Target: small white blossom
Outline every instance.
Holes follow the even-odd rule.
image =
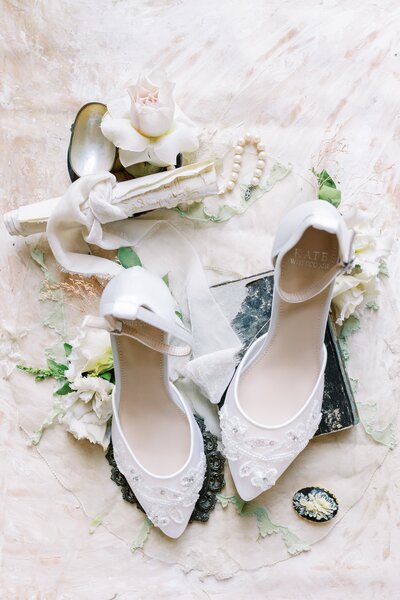
[[[64,425],[67,431],[74,435],[78,440],[87,438],[90,442],[99,444],[105,449],[108,447],[110,439],[110,429],[109,424],[112,414],[112,392],[114,385],[108,381],[101,378],[88,376],[84,377],[81,376],[76,378],[71,386],[74,391],[64,396],[61,396],[58,402],[61,410],[58,419],[60,423]]]

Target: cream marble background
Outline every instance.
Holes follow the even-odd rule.
[[[70,125],[79,106],[92,99],[104,100],[137,71],[157,63],[167,68],[177,84],[177,94],[187,113],[202,124],[211,136],[213,131],[253,129],[261,132],[270,153],[294,164],[297,173],[306,175],[311,165],[327,168],[340,182],[346,211],[356,204],[383,230],[395,237],[383,310],[367,319],[362,332],[352,340],[351,374],[360,379],[362,400],[378,400],[383,425],[398,398],[398,307],[395,296],[400,274],[400,258],[398,237],[400,180],[398,160],[400,132],[400,12],[395,2],[328,1],[324,2],[241,1],[85,0],[2,1],[1,46],[2,210],[61,194],[68,183],[65,161]],[[43,383],[38,392],[33,383],[14,374],[1,387],[1,423],[0,598],[42,599],[175,598],[203,600],[209,598],[344,598],[351,594],[366,598],[395,599],[398,579],[396,569],[400,556],[399,514],[400,460],[398,451],[389,452],[366,442],[360,429],[356,444],[335,456],[333,435],[327,469],[338,472],[346,462],[360,461],[367,452],[373,465],[383,462],[360,500],[312,551],[290,560],[276,547],[280,540],[265,540],[234,565],[218,564],[220,553],[200,567],[198,562],[171,565],[151,547],[147,554],[130,554],[125,542],[101,526],[89,537],[88,519],[75,495],[63,489],[37,451],[26,448],[26,437],[19,427],[47,408],[50,388]],[[278,214],[298,198],[290,197],[300,188],[293,183],[282,190],[282,198],[265,196],[244,215],[216,231],[214,227],[193,228],[192,234],[212,281],[257,272],[269,266],[267,254]],[[3,326],[1,349],[3,361],[20,350],[25,359],[44,360],[42,344],[32,342],[41,329],[34,324],[44,313],[36,298],[40,276],[27,257],[34,240],[11,240],[1,228],[1,299]],[[84,464],[71,464],[72,459],[81,460],[78,452],[57,455],[58,466],[65,464],[78,475]],[[18,407],[25,406],[32,393],[32,417],[18,416]],[[49,456],[53,439],[50,434],[42,451]],[[27,334],[16,342],[7,330]],[[196,539],[191,535],[190,550],[196,555]],[[107,481],[103,495],[112,493]],[[372,470],[362,479],[366,486]]]

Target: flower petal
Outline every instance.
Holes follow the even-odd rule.
[[[181,152],[192,152],[198,149],[199,145],[197,134],[195,129],[181,122],[176,122],[172,131],[155,141],[152,145],[154,156],[157,160],[166,165],[171,165],[175,164],[177,154]]]
[[[124,167],[128,167],[132,165],[144,162],[150,162],[151,156],[152,156],[151,151],[150,145],[147,149],[141,152],[134,152],[134,151],[119,149],[119,158],[121,163]],[[159,166],[164,166],[163,164]]]
[[[144,75],[139,75],[137,82],[134,86],[130,86],[136,88],[138,95],[141,95],[144,91],[151,92],[156,92],[158,89],[158,84],[150,79],[148,76]]]
[[[101,125],[101,129],[105,137],[111,141],[116,146],[124,150],[129,150],[135,152],[143,152],[148,145],[148,139],[140,134],[131,124],[128,119],[118,118],[112,118],[110,114],[106,113],[103,118]]]
[[[334,285],[333,298],[353,288],[356,288],[359,284],[359,280],[351,275],[339,275],[336,279]]]
[[[173,122],[174,110],[173,101],[170,106],[150,105],[139,105],[141,104],[132,105],[132,109],[136,114],[139,122],[138,129],[145,135],[151,137],[158,137],[166,133],[170,129]]]
[[[128,87],[128,92],[130,96],[130,108],[129,117],[130,123],[134,126],[136,130],[140,130],[140,124],[138,111],[136,105],[135,99],[134,98],[133,93]]]
[[[107,109],[112,118],[123,118],[130,119],[130,110],[131,104],[129,95],[126,92],[124,95],[111,101],[107,105]]]

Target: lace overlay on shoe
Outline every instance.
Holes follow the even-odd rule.
[[[293,460],[307,445],[317,428],[321,418],[321,412],[315,403],[306,422],[299,422],[289,429],[282,435],[282,439],[278,441],[270,437],[258,437],[252,435],[249,430],[249,426],[238,416],[229,416],[224,409],[220,414],[220,420],[223,446],[225,457],[231,461],[241,461],[239,472],[240,478],[249,477],[252,485],[265,491],[274,485],[278,477],[278,469],[273,466],[276,462],[283,461],[287,462]]]
[[[172,521],[179,524],[183,522],[183,516],[182,509],[194,506],[198,498],[203,483],[206,466],[206,459],[203,453],[198,464],[184,472],[174,487],[153,485],[149,484],[146,477],[139,472],[132,460],[122,440],[118,440],[114,447],[114,457],[119,469],[123,473],[132,489],[139,499],[144,500],[148,503],[146,510],[148,518],[157,526],[166,526]]]

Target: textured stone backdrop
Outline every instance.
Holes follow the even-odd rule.
[[[131,77],[155,64],[165,67],[177,83],[176,94],[185,111],[207,129],[205,139],[217,131],[223,139],[249,128],[261,134],[271,154],[294,164],[296,172],[307,179],[310,167],[325,167],[341,185],[345,210],[358,205],[375,225],[396,238],[389,263],[391,276],[380,313],[367,318],[360,333],[351,342],[350,374],[360,380],[360,399],[377,402],[383,426],[394,413],[399,367],[398,305],[395,292],[400,276],[399,230],[400,50],[400,11],[396,1],[285,0],[68,0],[1,0],[1,199],[3,210],[62,194],[68,183],[66,160],[70,125],[79,106],[91,100],[106,100]],[[356,443],[335,446],[332,435],[326,477],[370,457],[379,469],[364,476],[366,491],[359,500],[330,533],[308,552],[288,561],[279,538],[256,543],[256,528],[234,516],[232,507],[216,509],[209,526],[219,523],[227,542],[215,547],[203,530],[201,550],[194,528],[186,539],[182,563],[170,542],[156,538],[148,552],[131,554],[126,541],[136,534],[100,526],[89,536],[89,519],[98,516],[54,476],[37,450],[26,447],[26,435],[18,426],[33,427],[51,404],[51,385],[35,383],[24,375],[14,373],[1,385],[0,407],[1,503],[0,507],[1,599],[64,599],[156,598],[179,599],[259,598],[286,599],[359,597],[387,599],[395,597],[400,555],[399,515],[400,457],[397,450],[390,453],[367,440],[360,429]],[[213,224],[202,228],[184,224],[209,271],[210,283],[260,272],[269,268],[268,251],[279,214],[308,194],[290,179],[279,195],[266,195],[244,215],[216,230]],[[36,297],[42,276],[29,258],[29,249],[37,240],[10,240],[2,225],[0,290],[2,333],[0,348],[4,373],[20,354],[26,359],[43,362],[47,338],[39,324],[45,310]],[[107,480],[108,464],[96,471],[96,449],[70,446],[65,455],[50,433],[42,450],[79,481],[81,469],[91,474],[85,485],[96,487],[96,501],[120,501]],[[307,538],[310,525],[298,525],[298,531]],[[323,538],[328,530],[319,529],[311,538]],[[350,478],[345,485],[350,492],[356,481]],[[241,551],[240,532],[248,538]],[[132,509],[115,504],[117,511]],[[279,514],[278,496],[273,504]]]

